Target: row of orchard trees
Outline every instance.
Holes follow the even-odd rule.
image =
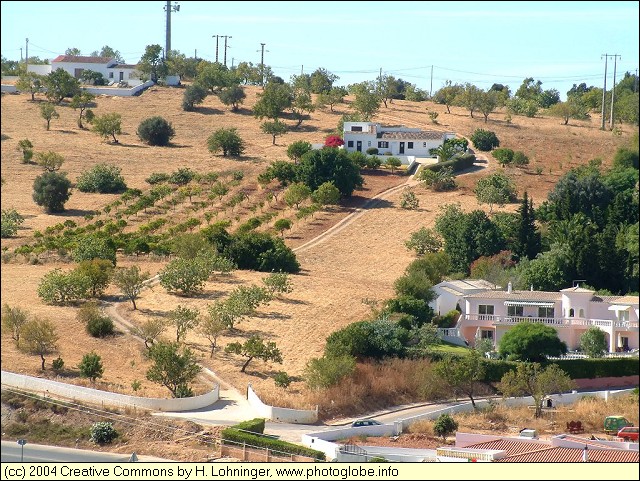
[[[543,110],[552,115],[561,117],[565,126],[570,119],[586,120],[591,112],[598,112],[602,109],[603,89],[593,86],[587,86],[586,83],[576,84],[567,92],[567,101],[561,101],[559,92],[555,89],[543,90],[541,81],[530,77],[525,79],[513,95],[509,86],[495,83],[486,91],[470,83],[460,84],[447,81],[443,87],[434,93],[433,100],[437,103],[445,105],[449,114],[451,106],[460,106],[469,110],[471,117],[478,111],[482,114],[486,122],[490,114],[497,108],[506,107],[509,114],[533,117]],[[604,96],[606,113],[610,110],[612,95],[614,99],[614,117],[620,122],[638,124],[638,106],[637,75],[626,72],[622,79],[609,91]],[[612,94],[615,88],[615,96]]]

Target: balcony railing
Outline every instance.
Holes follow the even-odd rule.
[[[503,316],[480,314],[467,314],[461,317],[461,321],[475,321],[484,326],[501,325],[514,325],[523,322],[528,322],[539,323],[556,327],[573,327],[578,326],[587,327],[596,326],[605,329],[611,329],[633,331],[638,331],[638,321],[623,321],[599,319],[573,318],[552,318],[536,317],[514,316]]]

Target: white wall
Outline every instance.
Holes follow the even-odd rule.
[[[340,445],[331,441],[349,438],[353,436],[373,436],[377,437],[386,436],[393,436],[401,433],[399,422],[393,424],[388,424],[369,426],[356,427],[356,428],[350,426],[339,428],[303,435],[301,441],[303,445],[324,452],[329,460],[337,457],[337,450]]]
[[[83,91],[84,90],[95,95],[124,96],[134,96],[139,92],[155,84],[151,80],[144,83],[131,88],[105,87],[83,87]]]
[[[52,65],[46,64],[41,64],[39,65],[28,65],[27,67],[27,71],[29,72],[33,72],[39,75],[48,75],[52,70]]]
[[[250,405],[260,416],[272,421],[300,424],[312,424],[318,421],[318,409],[312,410],[301,410],[286,408],[276,407],[264,404],[259,398],[249,383],[247,399]]]
[[[78,401],[87,402],[104,406],[135,407],[160,411],[170,411],[177,412],[197,409],[211,405],[219,400],[219,385],[215,384],[211,392],[202,395],[186,398],[150,398],[126,395],[93,389],[80,386],[3,371],[1,371],[1,383],[24,390],[31,391],[43,396],[54,395]]]

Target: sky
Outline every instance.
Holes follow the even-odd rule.
[[[509,85],[514,93],[526,77],[542,81],[542,89],[558,89],[563,100],[573,84],[582,82],[602,88],[605,68],[603,54],[616,55],[616,81],[627,72],[635,73],[639,62],[639,2],[619,1],[550,2],[360,1],[321,2],[305,1],[241,1],[178,1],[179,11],[171,13],[171,48],[187,55],[214,61],[216,57],[216,35],[227,36],[227,66],[237,65],[240,60],[260,64],[264,42],[264,63],[287,82],[293,76],[323,68],[338,76],[337,86],[375,79],[381,73],[400,78],[428,92],[439,90],[447,80],[457,83],[470,82],[485,90],[495,83]],[[166,1],[87,1],[77,2],[1,1],[1,56],[16,61],[26,54],[26,37],[29,41],[29,56],[52,59],[69,48],[78,48],[85,56],[107,45],[120,52],[127,63],[137,63],[148,44],[166,45]],[[609,57],[607,72],[608,89],[613,81],[613,57]],[[224,60],[224,38],[218,38],[218,60]]]

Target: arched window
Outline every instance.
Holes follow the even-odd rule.
[[[574,310],[575,309],[571,308],[569,310],[569,317],[574,317],[575,313],[574,314]]]
[[[584,313],[584,309],[580,309],[579,312],[579,316],[580,318],[584,318],[585,317]]]

